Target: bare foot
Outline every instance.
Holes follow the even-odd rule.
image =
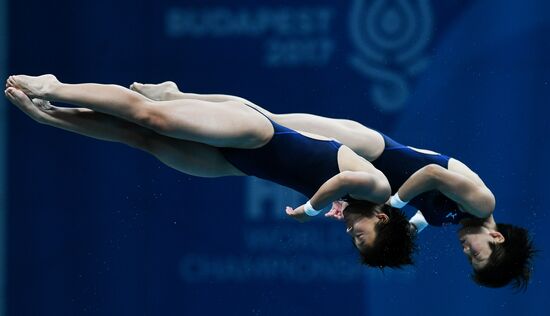
[[[8,87],[5,91],[5,94],[9,101],[16,106],[22,111],[36,121],[40,123],[47,123],[47,121],[50,116],[50,112],[54,110],[54,108],[49,101],[44,100],[40,99],[31,99],[25,94],[22,91],[12,87]]]
[[[48,74],[47,75],[37,76],[28,76],[24,75],[10,76],[7,81],[6,86],[15,88],[22,91],[26,95],[31,98],[43,98],[47,97],[48,93],[52,91],[60,83],[54,75]]]
[[[152,100],[159,101],[164,101],[168,99],[167,95],[171,93],[175,93],[180,92],[175,82],[167,81],[159,84],[143,84],[135,82],[131,86],[130,84],[130,89],[139,93]]]

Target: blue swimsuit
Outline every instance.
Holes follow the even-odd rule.
[[[384,152],[375,160],[371,162],[374,166],[385,174],[392,188],[392,194],[396,192],[409,177],[418,170],[430,164],[436,164],[448,169],[449,157],[439,154],[431,154],[421,153],[406,146],[402,145],[385,135],[381,133],[384,139],[385,145]],[[412,199],[409,204],[421,211],[429,224],[436,226],[440,226],[452,224],[458,224],[461,219],[474,216],[460,211],[456,203],[438,191],[428,191]]]
[[[282,125],[276,123],[268,118],[274,129],[274,133],[270,141],[262,147],[254,149],[218,148],[223,156],[233,165],[245,174],[268,180],[293,189],[309,197],[313,196],[323,183],[340,172],[337,159],[338,151],[342,144],[332,140],[319,140],[310,138]]]

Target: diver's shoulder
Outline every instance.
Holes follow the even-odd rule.
[[[482,180],[480,176],[464,163],[457,159],[451,157],[449,160],[448,166],[448,170],[458,173],[464,176],[478,184],[483,186],[486,187],[485,183]]]

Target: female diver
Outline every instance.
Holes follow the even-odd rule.
[[[530,277],[532,258],[535,252],[531,239],[524,228],[508,224],[496,223],[493,217],[495,198],[479,176],[463,163],[457,160],[435,152],[402,145],[385,135],[354,121],[322,117],[309,114],[274,114],[243,98],[226,95],[205,95],[180,92],[174,82],[166,82],[158,85],[134,83],[130,88],[151,99],[158,100],[194,99],[216,102],[239,101],[249,104],[272,120],[287,127],[336,139],[369,161],[379,170],[385,174],[391,186],[393,195],[389,202],[394,207],[400,208],[408,203],[422,212],[429,224],[437,226],[453,224],[461,224],[458,234],[463,250],[474,270],[472,277],[479,284],[491,287],[499,287],[511,284],[515,287],[525,288]],[[361,253],[365,262],[384,262],[384,252],[378,247],[384,247],[387,239],[397,238],[399,232],[393,231],[389,225],[384,225],[390,218],[384,211],[378,212],[378,216],[364,216],[362,210],[344,202],[335,204],[333,208],[327,215],[337,219],[345,219],[354,243]],[[299,220],[303,218],[303,208],[288,214]],[[377,236],[372,242],[373,235]]]
[[[141,149],[155,156],[165,164],[187,174],[204,177],[239,176],[251,175],[263,178],[294,189],[311,199],[296,209],[287,208],[288,214],[301,219],[316,215],[325,206],[344,197],[349,200],[353,208],[369,214],[357,222],[372,228],[377,222],[396,233],[377,245],[371,259],[364,260],[367,265],[395,267],[412,263],[412,253],[415,249],[414,234],[410,234],[408,220],[400,210],[382,205],[389,199],[391,190],[388,181],[382,172],[373,167],[371,163],[337,141],[311,133],[294,130],[274,122],[242,99],[215,101],[184,98],[164,101],[152,100],[134,91],[115,85],[85,84],[63,84],[53,74],[36,77],[20,75],[8,77],[5,93],[8,99],[21,110],[38,122],[98,139],[119,142]],[[361,246],[367,248],[373,246],[376,239],[376,232],[364,235]],[[65,108],[53,106],[50,101],[75,105],[81,108]]]

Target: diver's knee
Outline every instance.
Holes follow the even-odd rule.
[[[140,109],[136,115],[136,119],[138,124],[144,127],[152,130],[158,133],[162,134],[168,131],[169,127],[169,121],[164,113],[163,113],[157,109],[145,107],[145,108]]]

